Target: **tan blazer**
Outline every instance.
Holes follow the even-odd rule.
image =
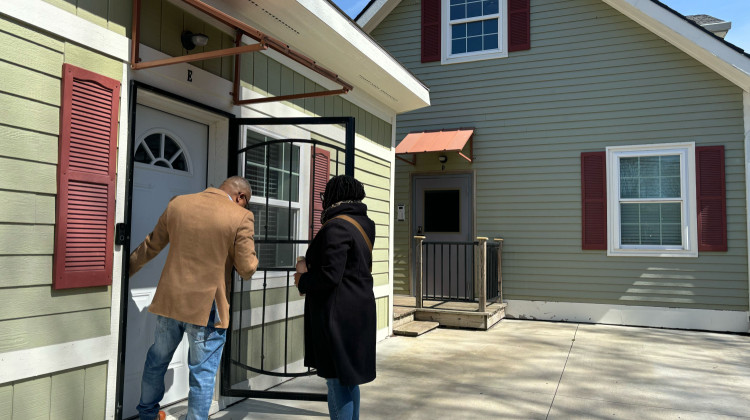
[[[207,326],[212,303],[216,301],[220,321],[214,325],[218,328],[229,328],[229,296],[232,265],[244,279],[249,279],[256,270],[258,265],[254,242],[254,214],[238,205],[224,191],[214,188],[209,188],[202,192],[173,198],[159,219],[154,229],[130,256],[130,277],[136,273],[165,247],[171,244],[154,298],[149,308],[150,312],[184,322]]]

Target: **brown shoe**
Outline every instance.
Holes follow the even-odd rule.
[[[158,416],[158,420],[166,420],[166,413],[163,411],[159,411]]]

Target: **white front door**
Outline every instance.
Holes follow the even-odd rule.
[[[131,246],[134,250],[151,231],[172,197],[201,191],[206,188],[208,133],[208,126],[138,104],[136,114],[132,208]],[[136,407],[139,401],[141,379],[147,350],[153,342],[156,316],[146,311],[153,298],[168,251],[168,246],[155,258],[143,267],[130,281],[124,374],[123,417],[127,418],[137,414]],[[165,377],[165,394],[161,404],[165,405],[187,398],[189,388],[187,359],[188,353],[187,342],[185,338],[176,351]]]
[[[423,296],[427,298],[448,299],[469,299],[473,297],[472,273],[473,261],[473,229],[472,216],[473,206],[471,174],[448,174],[444,175],[424,175],[414,176],[413,200],[414,216],[413,235],[425,236],[425,245],[423,251]]]

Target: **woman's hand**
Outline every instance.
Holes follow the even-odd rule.
[[[295,267],[296,271],[294,275],[295,286],[298,287],[299,283],[299,280],[302,274],[307,272],[308,271],[304,257],[299,257]]]

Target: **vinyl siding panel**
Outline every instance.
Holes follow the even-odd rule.
[[[61,292],[52,290],[52,267],[54,236],[57,161],[62,67],[63,63],[71,63],[118,79],[122,78],[122,63],[11,21],[0,18],[0,72],[3,76],[0,86],[0,102],[4,111],[0,113],[0,274],[0,290],[4,304],[0,310],[0,353],[41,347],[109,335],[111,294],[110,288],[92,288]],[[52,418],[82,418],[84,411],[75,411],[62,399],[52,400],[52,384],[49,377],[12,385],[13,418],[34,418],[38,414],[45,418],[59,409],[60,416]],[[101,393],[100,410],[96,407],[93,418],[103,418],[105,397]],[[46,388],[37,401],[30,393],[38,387]],[[103,389],[106,377],[94,385]],[[61,379],[54,383],[68,383],[68,379]]]
[[[91,420],[104,418],[105,414],[106,390],[106,378],[107,368],[106,364],[99,364],[7,384],[0,386],[0,419],[45,419],[49,420],[64,419],[80,419]]]
[[[398,116],[397,141],[411,131],[475,126],[473,165],[450,156],[445,171],[473,170],[476,175],[476,234],[482,236],[505,238],[503,261],[504,298],[511,299],[654,306],[743,311],[748,309],[747,248],[742,90],[605,4],[594,0],[538,0],[531,3],[531,50],[511,53],[508,58],[456,64],[420,63],[419,38],[419,2],[402,2],[371,35],[430,88],[432,107]],[[701,252],[698,258],[607,257],[605,251],[581,251],[580,152],[602,151],[608,146],[695,141],[696,146],[725,145],[729,252]],[[409,221],[395,223],[394,292],[409,292]],[[410,203],[410,173],[439,171],[432,153],[419,156],[416,168],[397,160],[396,173],[396,203]]]

